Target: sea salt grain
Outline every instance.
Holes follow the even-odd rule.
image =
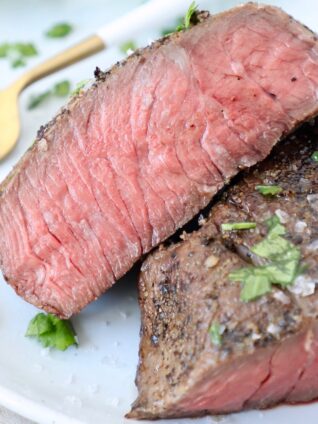
[[[82,407],[82,401],[78,397],[73,395],[68,395],[70,396],[66,396],[65,399],[66,402],[69,403],[74,406],[80,408]]]
[[[315,287],[318,282],[307,276],[303,276],[301,275],[296,278],[293,285],[288,286],[288,290],[294,294],[299,296],[304,297],[311,295],[315,292]]]
[[[276,290],[273,294],[273,297],[277,300],[286,305],[290,303],[290,299],[289,298],[284,292],[280,290]]]
[[[281,329],[279,326],[271,323],[272,324],[269,324],[267,328],[267,332],[274,335],[278,335],[280,333]]]
[[[307,226],[306,222],[302,221],[297,221],[295,225],[295,232],[298,233],[303,233],[304,231],[307,227]]]
[[[286,224],[289,220],[290,217],[289,216],[287,213],[280,209],[277,209],[275,212],[275,213],[278,217],[280,220],[282,224]]]
[[[310,206],[314,211],[318,212],[318,194],[312,194],[307,196],[307,200]]]
[[[67,385],[70,385],[74,383],[75,379],[74,375],[72,374],[70,374],[65,381],[66,386]]]
[[[88,393],[91,395],[97,394],[99,392],[100,388],[98,384],[91,384],[93,385],[88,385],[87,390],[88,388]]]
[[[119,398],[115,397],[111,398],[105,398],[104,402],[105,402],[106,405],[116,407],[118,406],[120,401],[119,402]]]

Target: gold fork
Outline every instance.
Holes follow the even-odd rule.
[[[153,0],[142,5],[131,12],[100,29],[93,35],[81,42],[28,71],[6,89],[0,91],[0,161],[9,154],[16,144],[18,140],[20,132],[20,123],[18,105],[18,98],[23,89],[42,78],[102,50],[108,46],[118,44],[127,40],[127,37],[132,37],[138,32],[160,27],[160,25],[165,25],[171,21],[171,17],[177,16],[186,10],[189,0]]]

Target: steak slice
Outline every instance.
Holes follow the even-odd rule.
[[[189,30],[167,37],[140,51],[105,74],[101,74],[92,88],[73,100],[55,120],[40,130],[37,140],[1,187],[0,210],[0,264],[6,279],[20,295],[32,304],[67,318],[99,296],[127,271],[144,254],[172,234],[204,207],[224,184],[241,169],[252,165],[267,156],[274,144],[301,122],[318,113],[318,43],[315,35],[277,8],[248,4],[219,15],[210,17],[203,13],[200,22]]]
[[[199,230],[191,234],[182,234],[183,241],[166,248],[162,246],[149,256],[143,265],[140,280],[140,303],[142,314],[140,361],[136,381],[139,391],[139,396],[127,417],[145,419],[221,414],[255,408],[266,408],[282,402],[292,403],[308,401],[318,398],[318,293],[315,289],[318,279],[318,163],[309,157],[318,149],[318,126],[303,128],[277,147],[271,157],[247,173],[223,195]],[[249,249],[267,233],[262,222],[275,214],[279,215],[287,230],[286,237],[300,248],[303,262],[307,269],[288,290],[273,286],[271,292],[254,301],[244,302],[240,299],[241,284],[229,280],[229,272],[260,260]],[[255,221],[259,224],[255,230],[224,233],[219,228],[223,222]],[[264,197],[255,190],[257,184],[277,184],[284,189],[280,196]],[[219,345],[212,342],[209,331],[216,322],[223,331]]]

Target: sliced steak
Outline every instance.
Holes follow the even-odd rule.
[[[136,381],[140,394],[128,416],[143,419],[221,414],[253,408],[266,408],[282,402],[292,403],[308,401],[318,398],[318,293],[315,289],[318,279],[318,163],[309,157],[318,149],[318,124],[315,128],[306,127],[278,146],[271,157],[242,177],[238,183],[224,194],[200,229],[192,234],[183,234],[183,241],[166,248],[162,246],[147,258],[143,265],[140,280],[140,303],[142,315],[140,362]],[[306,270],[288,290],[273,284],[271,292],[253,301],[243,302],[240,297],[241,283],[230,281],[228,273],[251,263],[257,263],[261,258],[251,255],[250,247],[262,239],[267,232],[262,222],[275,214],[280,216],[287,231],[286,238],[299,247]],[[219,229],[223,222],[255,221],[259,225],[253,230],[224,233]],[[257,184],[277,184],[284,189],[280,196],[264,197],[255,190]],[[220,344],[212,342],[210,330],[216,322],[222,329]]]
[[[56,119],[41,130],[35,143],[1,187],[0,212],[0,263],[5,277],[18,293],[31,303],[63,317],[68,317],[99,296],[127,271],[144,254],[172,234],[195,215],[231,177],[241,169],[252,165],[264,158],[276,142],[301,122],[318,113],[318,43],[315,35],[277,8],[249,4],[216,16],[201,15],[201,21],[189,30],[168,37],[137,53],[105,74],[101,74],[92,88],[72,101]]]

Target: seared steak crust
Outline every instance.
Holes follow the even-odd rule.
[[[241,169],[251,166],[266,157],[275,143],[299,124],[317,113],[318,71],[318,43],[315,35],[277,8],[248,4],[216,16],[201,15],[200,22],[187,31],[174,34],[138,52],[106,74],[97,73],[99,78],[92,88],[76,98],[47,126],[41,128],[35,143],[1,187],[0,208],[0,265],[6,279],[21,296],[37,306],[66,318],[99,296],[127,271],[145,254],[187,222],[212,199],[215,193]]]
[[[281,402],[302,402],[318,398],[318,293],[303,297],[303,290],[291,292],[274,286],[271,293],[247,303],[240,300],[241,285],[229,280],[228,275],[231,271],[256,261],[249,248],[266,235],[264,221],[276,213],[280,215],[288,232],[286,237],[301,249],[303,263],[307,265],[303,285],[318,283],[318,190],[317,163],[310,157],[318,148],[318,126],[307,125],[278,146],[268,159],[241,176],[236,184],[224,193],[198,231],[191,234],[184,233],[179,243],[168,247],[162,246],[147,258],[143,265],[140,280],[140,303],[142,315],[140,362],[136,381],[140,393],[128,417],[144,419],[220,414],[252,408],[265,408]],[[219,229],[223,222],[254,221],[258,229],[225,233]],[[260,184],[280,185],[284,191],[276,197],[263,197],[254,187]],[[220,347],[212,344],[208,329],[215,321],[224,328]]]

